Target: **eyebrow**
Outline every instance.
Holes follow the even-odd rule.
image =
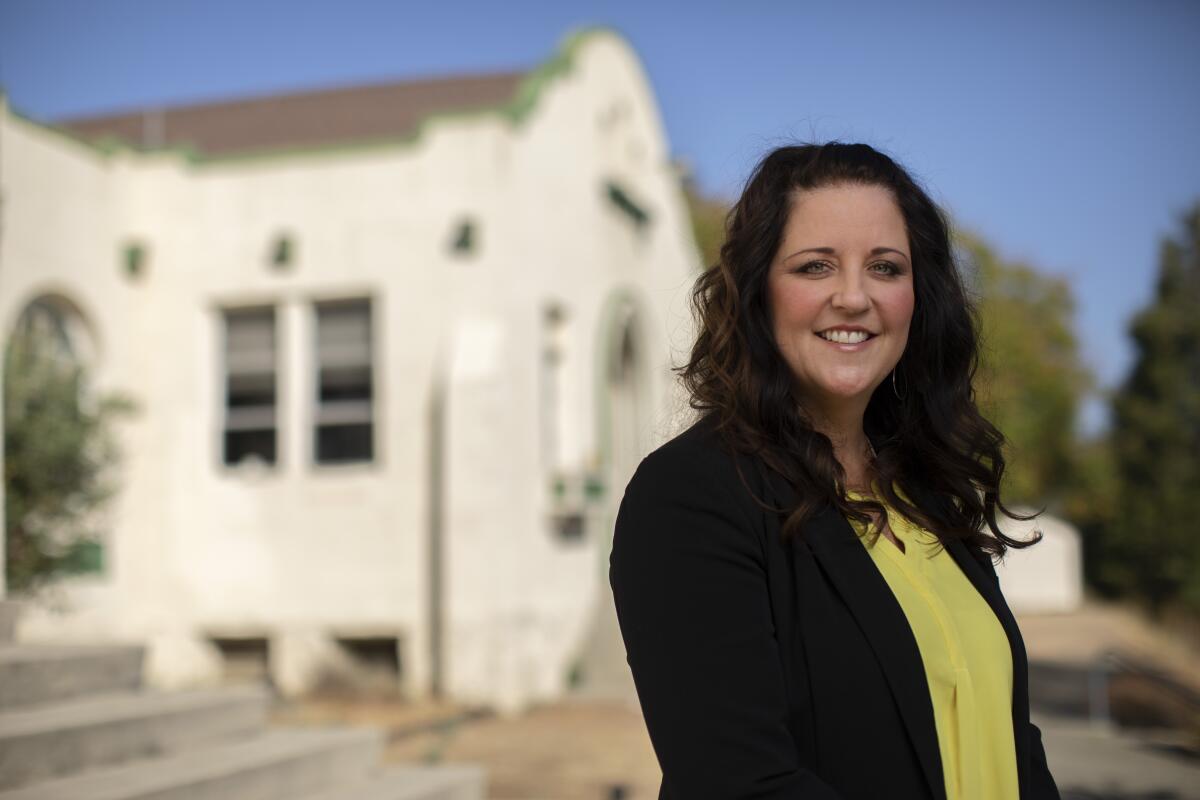
[[[837,251],[834,248],[826,246],[821,247],[807,248],[793,253],[786,257],[785,260],[794,256],[809,252],[813,252],[832,255]],[[874,248],[870,251],[869,255],[873,256],[888,252],[897,254],[908,260],[909,258],[906,254],[893,248],[883,246]]]

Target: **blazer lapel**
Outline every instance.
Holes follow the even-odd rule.
[[[1018,770],[1018,782],[1024,795],[1029,776],[1030,757],[1028,691],[1028,669],[1027,656],[1017,623],[1002,595],[994,568],[986,554],[972,550],[964,541],[955,539],[946,544],[947,550],[999,620],[1009,642],[1013,670],[1012,712],[1014,732],[1014,746]],[[922,508],[931,508],[939,499],[920,487],[914,487],[910,497]]]
[[[836,508],[827,507],[805,525],[800,543],[793,543],[793,558],[800,558],[800,548],[807,544],[855,619],[872,649],[886,678],[934,798],[945,800],[946,796],[935,721],[924,667],[917,644],[902,608],[851,527]],[[777,475],[767,474],[777,508],[791,509],[795,503],[794,491]]]
[[[1028,697],[1028,672],[1027,657],[1016,621],[1003,598],[993,570],[980,561],[962,540],[952,540],[946,548],[964,573],[990,606],[1000,622],[1008,639],[1012,656],[1013,683],[1012,696],[1012,712],[1014,731],[1014,746],[1018,769],[1018,782],[1023,788],[1028,780],[1030,746],[1029,739],[1029,714],[1028,703],[1022,699]]]

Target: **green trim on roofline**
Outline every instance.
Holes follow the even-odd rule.
[[[464,121],[498,116],[515,126],[527,120],[549,86],[572,71],[579,51],[584,44],[597,37],[606,35],[618,38],[628,46],[628,40],[615,29],[608,26],[588,26],[569,33],[562,39],[554,55],[530,71],[521,79],[512,98],[504,104],[433,113],[421,119],[411,131],[401,135],[334,144],[268,148],[216,155],[203,154],[193,145],[176,145],[158,148],[141,148],[117,137],[110,136],[95,140],[85,139],[57,125],[34,120],[8,106],[9,113],[25,122],[54,133],[107,158],[115,155],[154,156],[174,155],[190,166],[214,166],[300,157],[318,157],[406,147],[418,144],[431,124],[449,121]],[[5,94],[0,86],[0,98]]]

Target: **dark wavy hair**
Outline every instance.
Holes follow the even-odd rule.
[[[875,500],[852,501],[845,495],[845,475],[829,438],[812,427],[794,392],[793,377],[774,340],[766,280],[797,192],[842,184],[879,186],[891,190],[905,221],[913,268],[915,301],[908,342],[891,380],[885,380],[870,397],[863,426],[877,453],[870,467],[886,502],[945,542],[959,538],[998,558],[1008,548],[1034,544],[1005,536],[996,523],[997,510],[1013,518],[1030,519],[1006,509],[1000,502],[1004,437],[977,409],[972,382],[978,363],[978,320],[955,260],[946,216],[901,166],[869,145],[835,142],[780,147],[767,154],[756,166],[726,220],[726,235],[718,260],[699,277],[691,295],[700,330],[687,363],[677,369],[695,410],[714,417],[723,442],[732,450],[755,455],[796,489],[799,505],[785,510],[784,540],[797,535],[805,523],[827,505],[836,506],[845,516],[867,524],[877,514],[874,536],[882,529],[883,506]],[[943,501],[916,505],[915,486]]]

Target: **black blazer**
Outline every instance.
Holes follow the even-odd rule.
[[[650,738],[663,771],[659,800],[801,800],[946,799],[931,699],[918,647],[900,605],[844,517],[831,507],[807,524],[799,541],[780,542],[781,515],[762,509],[738,476],[734,458],[725,452],[710,421],[703,420],[644,459],[627,487],[616,522],[609,574],[622,636]],[[1012,711],[1021,800],[1059,799],[1037,728],[1029,721],[1026,653],[1015,621],[1003,598],[990,559],[956,540],[946,548],[1000,619],[1014,656]],[[794,506],[793,491],[754,459],[739,457],[747,483],[757,496],[778,508]],[[934,502],[931,494],[913,491],[914,503]]]

